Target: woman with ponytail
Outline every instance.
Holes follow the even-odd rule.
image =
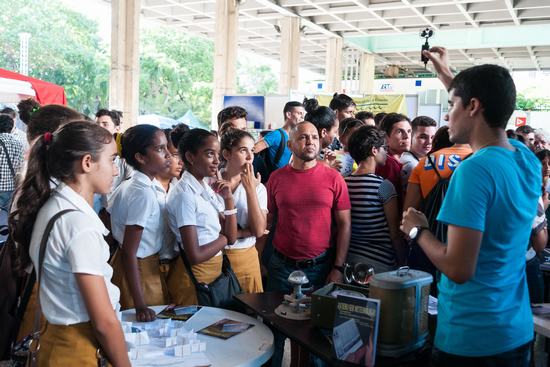
[[[109,193],[113,179],[118,174],[113,162],[116,155],[115,144],[111,135],[103,129],[86,121],[75,121],[67,124],[53,134],[48,132],[38,138],[31,149],[27,174],[23,183],[18,189],[18,206],[9,217],[11,235],[18,244],[18,266],[24,270],[32,263],[39,274],[40,242],[46,231],[46,226],[58,212],[71,209],[55,221],[47,239],[40,279],[39,295],[42,313],[46,320],[40,339],[39,366],[97,366],[97,349],[101,347],[113,366],[130,366],[123,334],[115,312],[119,297],[119,291],[111,282],[112,270],[107,262],[109,251],[103,237],[108,231],[95,214],[92,207],[94,193]]]
[[[120,301],[122,309],[136,308],[136,320],[146,322],[156,319],[156,314],[149,306],[162,305],[168,302],[168,294],[165,281],[160,272],[159,263],[159,252],[163,246],[163,236],[165,229],[165,220],[164,209],[166,192],[156,177],[171,169],[171,156],[168,150],[166,135],[162,130],[154,126],[145,124],[134,126],[125,131],[122,137],[122,157],[135,170],[131,179],[124,182],[110,198],[108,208],[110,214],[113,236],[120,245],[112,260],[114,270],[113,281],[120,289],[121,293]]]

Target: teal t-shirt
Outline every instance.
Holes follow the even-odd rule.
[[[447,224],[473,229],[483,232],[482,240],[475,273],[470,280],[459,285],[442,274],[439,284],[438,322],[434,346],[445,352],[463,356],[488,356],[512,350],[533,339],[533,322],[525,273],[525,249],[528,242],[540,194],[541,164],[532,152],[520,142],[509,140],[516,150],[512,151],[498,147],[488,147],[481,149],[461,164],[453,175],[445,198],[437,219]]]
[[[269,155],[272,162],[274,162],[277,152],[281,143],[284,144],[284,150],[280,160],[275,166],[276,169],[286,166],[290,162],[291,152],[287,145],[289,137],[284,129],[278,129],[267,133],[263,140],[267,143],[269,151]],[[282,143],[281,141],[281,135],[279,131],[282,131],[285,139]]]

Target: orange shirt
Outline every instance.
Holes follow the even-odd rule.
[[[453,146],[436,151],[430,155],[438,171],[442,178],[448,178],[465,157],[472,153],[470,146],[456,147]],[[439,179],[428,159],[425,157],[420,160],[418,164],[413,170],[409,179],[409,183],[419,184],[420,186],[423,198],[426,198],[429,193],[437,183]]]

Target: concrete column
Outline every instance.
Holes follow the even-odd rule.
[[[111,44],[111,72],[110,77],[109,100],[110,108],[115,108],[123,111],[124,129],[136,124],[139,111],[139,32],[140,0],[112,0],[112,21]]]
[[[327,41],[326,66],[325,70],[326,78],[326,82],[325,91],[331,94],[337,92],[341,92],[342,86],[342,68],[343,46],[343,42],[342,38],[329,38]]]
[[[374,94],[374,85],[375,63],[375,59],[373,54],[363,53],[360,58],[359,71],[359,92],[366,94]]]
[[[285,17],[281,19],[280,29],[281,27],[281,49],[280,47],[281,67],[279,89],[280,94],[288,96],[291,90],[297,90],[299,86],[299,69],[300,47],[300,19],[297,17]]]
[[[212,118],[211,129],[218,129],[216,117],[223,105],[223,96],[229,94],[234,94],[236,90],[236,69],[237,47],[238,25],[238,5],[237,0],[216,0],[216,25],[215,48],[214,71],[214,87],[212,103]]]

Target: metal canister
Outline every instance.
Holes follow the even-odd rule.
[[[433,280],[431,274],[422,271],[409,269],[408,267],[402,267],[398,270],[373,275],[370,281],[369,297],[381,300],[381,306],[377,353],[384,356],[398,357],[422,347],[428,338],[428,305],[430,286]]]

